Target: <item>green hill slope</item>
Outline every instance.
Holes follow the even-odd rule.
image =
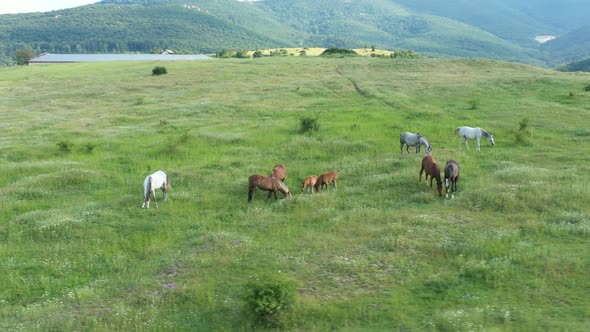
[[[184,52],[212,52],[223,48],[249,49],[297,46],[345,47],[352,48],[371,46],[386,49],[412,48],[419,52],[450,56],[483,57],[533,62],[528,51],[480,29],[448,19],[410,11],[393,2],[384,0],[347,2],[321,1],[307,2],[288,0],[266,1],[248,3],[231,0],[209,1],[196,0],[186,1],[118,1],[112,0],[72,9],[40,14],[2,15],[0,22],[0,49],[6,57],[19,48],[30,46],[37,52],[145,52],[155,48],[171,48]]]
[[[571,62],[585,58],[590,57],[590,26],[585,26],[560,36],[560,37],[543,44],[541,49],[547,55],[547,61],[551,61],[558,64],[562,63]]]
[[[585,91],[590,74],[571,74],[524,65],[485,60],[291,57],[156,63],[150,62],[88,63],[0,68],[0,270],[0,330],[104,331],[367,330],[481,330],[492,331],[589,330],[590,218],[588,156],[590,152],[590,92]],[[405,131],[419,132],[428,138],[440,167],[452,158],[460,163],[461,175],[455,199],[440,197],[418,177],[422,154],[399,152],[399,134]],[[252,203],[247,203],[247,178],[253,174],[268,174],[277,162],[288,166],[286,182],[293,197],[267,200],[267,194],[256,190]],[[144,177],[159,169],[168,172],[172,187],[166,202],[159,201],[159,208],[141,209]],[[460,125],[482,126],[495,135],[495,147],[483,140],[481,152],[461,146],[452,133]],[[306,194],[299,189],[303,178],[331,170],[339,171],[338,189]],[[302,119],[317,119],[318,131],[301,132]],[[151,76],[154,65],[167,67],[167,75]],[[258,294],[259,304],[252,308],[251,294]]]

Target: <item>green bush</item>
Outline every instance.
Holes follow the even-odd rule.
[[[167,74],[167,71],[165,67],[159,66],[157,66],[152,69],[152,75],[155,76],[165,74]]]
[[[334,48],[329,48],[323,51],[321,55],[321,56],[325,56],[344,55],[358,55],[354,50],[338,48],[336,48],[332,47]]]
[[[590,84],[589,84],[584,87],[584,91],[590,91]]]
[[[259,58],[263,57],[263,55],[262,51],[258,50],[256,50],[253,54],[253,58]]]
[[[307,132],[318,131],[320,126],[317,118],[309,117],[304,117],[300,119],[300,131],[303,133]]]
[[[277,327],[283,324],[284,316],[292,307],[295,302],[296,296],[296,288],[294,283],[289,280],[273,277],[269,278],[263,278],[247,285],[245,300],[247,304],[248,312],[255,317],[254,324],[269,327]]]
[[[71,152],[73,145],[69,140],[63,140],[65,141],[61,141],[56,144],[61,152]]]

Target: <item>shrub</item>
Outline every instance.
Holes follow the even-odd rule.
[[[529,130],[528,123],[529,120],[526,117],[519,121],[519,127],[515,134],[515,139],[517,143],[527,143],[527,137],[530,136],[532,137],[532,132],[533,131]]]
[[[240,50],[236,52],[235,57],[238,58],[250,58],[249,54],[248,56],[248,51]]]
[[[71,152],[73,145],[69,140],[63,140],[65,141],[61,141],[56,144],[58,147],[60,151],[69,153],[70,152]]]
[[[296,288],[294,283],[288,280],[273,277],[262,279],[247,285],[245,300],[247,305],[248,312],[255,317],[255,324],[270,327],[277,327],[282,325],[283,317],[292,307],[295,302]]]
[[[479,99],[472,99],[468,101],[469,107],[470,110],[474,110],[478,109],[479,105]]]
[[[152,75],[155,76],[165,74],[167,74],[167,71],[165,67],[161,66],[157,66],[152,69]]]
[[[317,118],[309,117],[304,117],[300,119],[300,131],[303,133],[307,132],[318,131],[320,126],[319,127],[319,122]]]
[[[89,142],[83,146],[82,151],[89,154],[93,152],[96,146],[96,144],[92,143]]]
[[[584,91],[590,91],[590,84],[589,84],[584,87]]]
[[[325,56],[342,55],[358,55],[354,50],[338,48],[332,47],[334,48],[329,48],[323,51],[321,55],[321,56]]]
[[[259,58],[263,57],[263,55],[262,51],[258,50],[256,50],[253,54],[253,58]]]
[[[395,51],[391,53],[390,57],[393,58],[398,58],[413,59],[418,58],[418,56],[413,50],[409,50],[405,51],[401,50],[403,51]]]

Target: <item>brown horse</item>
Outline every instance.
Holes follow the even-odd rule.
[[[334,190],[336,190],[337,186],[338,174],[336,171],[331,171],[321,175],[318,177],[316,182],[313,187],[318,193],[324,186],[324,184],[327,190],[330,182],[332,182],[334,186]]]
[[[447,199],[448,197],[449,190],[451,190],[452,197],[454,198],[454,194],[457,190],[457,183],[459,179],[459,175],[460,169],[458,163],[454,160],[449,160],[446,164],[444,171],[445,187],[446,195]]]
[[[302,191],[304,191],[308,188],[310,188],[312,193],[313,193],[313,188],[314,186],[317,181],[318,176],[312,175],[313,176],[308,176],[302,183]]]
[[[286,167],[282,164],[278,164],[274,166],[272,170],[271,177],[275,177],[284,182],[286,177],[287,173]]]
[[[256,188],[257,187],[265,191],[269,191],[267,201],[273,193],[276,201],[277,198],[277,191],[280,191],[286,198],[292,195],[287,187],[282,181],[275,177],[267,177],[260,175],[256,174],[249,177],[248,198],[248,202],[251,202],[253,194]]]
[[[442,183],[440,173],[440,168],[432,156],[428,155],[423,158],[419,176],[419,182],[421,181],[421,177],[423,172],[425,171],[425,180],[428,186],[428,176],[430,176],[430,188],[432,188],[433,177],[437,182],[437,189],[440,197],[442,194]]]

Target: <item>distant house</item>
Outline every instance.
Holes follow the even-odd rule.
[[[163,55],[170,55],[174,54],[174,51],[167,49],[164,50],[160,53]]]
[[[166,54],[58,54],[44,53],[39,56],[28,61],[30,65],[39,64],[77,63],[80,62],[101,62],[124,61],[170,61],[203,60],[212,59],[208,56],[200,54],[182,54],[184,55]]]

